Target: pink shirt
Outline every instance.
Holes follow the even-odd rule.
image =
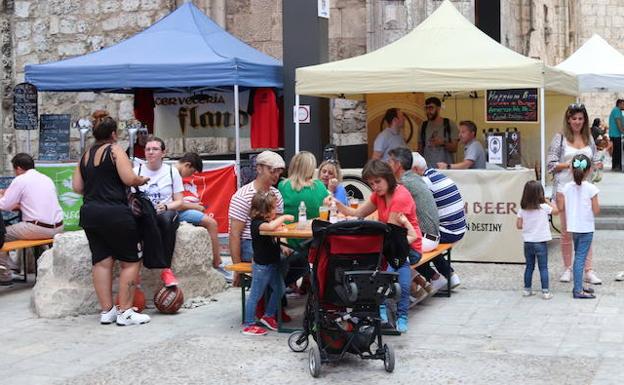
[[[22,221],[39,221],[48,224],[55,224],[63,220],[63,212],[58,202],[56,190],[54,183],[49,177],[40,173],[34,169],[30,169],[15,178],[6,190],[4,195],[0,200],[0,209],[8,211],[13,210],[19,207],[22,213]]]
[[[370,196],[370,201],[376,206],[378,214],[378,220],[387,224],[390,212],[403,213],[414,228],[418,238],[411,244],[412,249],[422,253],[422,235],[416,213],[416,205],[410,192],[402,185],[397,185],[392,196],[392,198],[389,205],[386,205],[385,197],[381,197],[373,192]]]

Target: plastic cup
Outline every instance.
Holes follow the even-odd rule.
[[[328,221],[329,217],[329,208],[325,206],[321,206],[320,208],[319,206],[319,219],[320,219],[324,221]]]
[[[350,207],[354,209],[357,209],[359,206],[359,200],[355,198],[350,198],[349,201]]]

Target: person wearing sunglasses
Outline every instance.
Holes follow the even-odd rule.
[[[622,144],[621,137],[624,132],[624,119],[622,115],[622,110],[624,110],[624,99],[617,99],[616,104],[612,110],[609,117],[609,137],[613,145],[612,160],[612,171],[622,171]]]
[[[583,154],[593,161],[592,167],[602,168],[602,164],[599,160],[599,155],[590,130],[587,112],[583,104],[572,104],[565,110],[563,129],[554,136],[548,150],[547,163],[548,172],[553,175],[553,190],[551,199],[555,200],[560,189],[566,184],[573,180],[571,164],[573,157],[579,154]],[[561,250],[564,267],[564,271],[560,278],[560,282],[570,282],[571,278],[572,256],[572,241],[571,236],[566,227],[566,211],[560,211],[561,233]],[[585,262],[585,281],[592,284],[601,284],[602,282],[592,269],[592,253],[590,249]]]
[[[322,162],[319,167],[318,176],[320,180],[334,197],[336,199],[345,205],[349,205],[347,191],[342,183],[342,173],[339,162],[334,159],[329,159]]]

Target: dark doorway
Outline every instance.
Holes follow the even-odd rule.
[[[500,0],[475,0],[475,24],[479,29],[498,42],[501,43],[501,19],[500,15],[501,11]]]

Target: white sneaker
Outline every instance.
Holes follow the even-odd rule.
[[[563,273],[560,278],[560,282],[570,282],[571,278],[571,269],[567,268]]]
[[[531,289],[524,289],[523,292],[523,297],[528,297],[533,295],[533,293]]]
[[[602,284],[602,280],[600,280],[594,272],[593,270],[590,270],[586,272],[584,276],[584,281],[588,283],[596,285],[600,285]]]
[[[620,271],[619,274],[618,272],[615,278],[616,281],[624,281],[624,271]]]
[[[447,280],[444,276],[440,275],[441,276],[437,279],[433,280],[432,278],[431,283],[432,294],[436,294],[439,290],[448,288],[447,287],[448,282]]]
[[[118,310],[117,306],[113,305],[111,309],[109,311],[100,313],[100,323],[104,325],[107,325],[116,322],[118,314]]]
[[[459,276],[455,273],[453,272],[450,278],[451,284],[451,289],[454,289],[460,285],[461,283]]]
[[[547,292],[542,292],[542,298],[545,300],[549,300],[553,298],[553,294],[549,291],[545,291]]]
[[[134,308],[130,308],[125,311],[117,315],[116,322],[117,326],[126,326],[131,325],[144,324],[150,322],[150,317],[147,315],[135,312]]]

